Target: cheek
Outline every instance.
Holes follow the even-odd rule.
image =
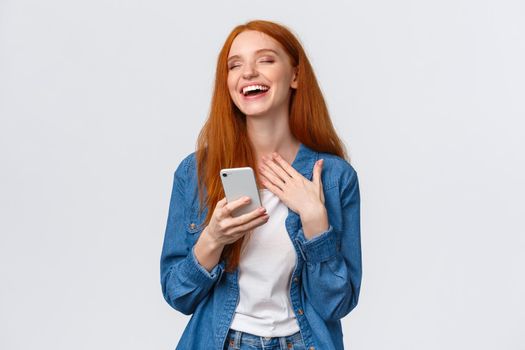
[[[232,95],[232,98],[236,91],[236,88],[234,80],[231,76],[228,76],[227,81],[228,90],[229,90],[231,97]]]
[[[285,88],[289,86],[291,78],[288,71],[281,69],[270,72],[272,81]]]

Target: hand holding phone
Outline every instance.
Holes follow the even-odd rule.
[[[223,169],[219,172],[226,196],[218,202],[214,210],[209,224],[204,230],[212,239],[217,245],[222,246],[233,243],[253,229],[264,224],[269,220],[269,216],[264,208],[262,208],[258,190],[256,184],[252,168],[237,168]]]
[[[241,167],[239,168],[228,168],[220,170],[220,175],[227,202],[232,202],[244,196],[248,196],[251,200],[249,204],[233,211],[231,215],[234,217],[251,212],[261,206],[261,202],[252,167]]]

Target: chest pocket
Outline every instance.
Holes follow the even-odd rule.
[[[206,214],[207,210],[203,211],[199,216],[199,210],[197,205],[192,205],[187,211],[185,217],[185,226],[188,233],[192,236],[198,236],[200,232],[204,229],[204,221]]]

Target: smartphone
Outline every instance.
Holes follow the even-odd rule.
[[[220,176],[227,201],[230,202],[234,201],[244,196],[248,196],[252,199],[248,204],[234,210],[231,214],[234,217],[239,216],[252,211],[261,206],[261,202],[253,170],[251,167],[242,167],[238,168],[226,168],[220,170]]]

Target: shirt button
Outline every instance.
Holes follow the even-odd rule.
[[[195,223],[191,223],[190,226],[191,229],[195,229],[196,225]]]
[[[302,309],[298,309],[297,311],[299,315],[303,315],[303,310]]]
[[[313,346],[308,349],[310,350],[315,350],[315,348]]]
[[[298,283],[299,279],[298,277],[294,277],[294,282],[297,283]]]

